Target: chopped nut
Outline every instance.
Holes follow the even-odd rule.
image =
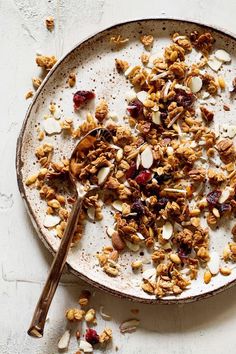
[[[142,44],[146,47],[151,46],[153,43],[154,39],[152,35],[144,35],[140,37],[140,40]]]
[[[25,184],[28,186],[36,182],[36,181],[38,177],[38,173],[34,174],[30,176],[26,179]]]
[[[219,153],[220,157],[224,163],[228,163],[234,159],[235,155],[235,151],[233,143],[233,141],[227,138],[219,141],[216,146]]]
[[[70,321],[81,321],[83,319],[85,312],[85,311],[79,309],[73,308],[66,311],[66,318]]]
[[[178,265],[181,264],[181,260],[177,254],[173,253],[171,255],[170,253],[170,257],[169,255],[171,261],[176,264]]]
[[[50,16],[46,18],[45,23],[48,30],[51,31],[54,29],[54,18],[51,16]]]
[[[208,110],[206,107],[202,106],[200,106],[200,111],[201,109],[202,116],[207,122],[211,122],[212,121],[214,117],[214,113],[213,112]]]
[[[94,322],[92,323],[96,322],[96,313],[94,309],[90,309],[86,312],[85,317],[85,321],[91,323],[89,322]]]
[[[211,272],[207,270],[206,272],[205,270],[204,276],[204,280],[205,284],[211,283],[210,282],[212,277]]]
[[[99,343],[104,344],[108,342],[112,339],[112,330],[109,328],[105,328],[101,334],[99,336]]]
[[[57,209],[61,207],[61,206],[60,202],[56,199],[51,199],[53,200],[49,200],[47,204],[49,204],[47,205],[53,208],[53,209]]]
[[[28,91],[25,95],[25,99],[29,99],[29,98],[33,97],[33,91],[29,90],[31,91]]]
[[[120,73],[122,72],[122,73],[126,71],[129,66],[128,62],[120,59],[115,59],[115,63],[117,71]]]
[[[106,101],[105,100],[101,100],[99,104],[96,108],[95,114],[96,120],[97,118],[99,122],[101,122],[105,119],[107,118],[108,112],[108,105]]]
[[[149,59],[150,55],[145,53],[142,53],[141,58],[142,63],[145,65],[149,62]]]
[[[36,62],[38,66],[43,68],[44,69],[48,71],[52,69],[52,68],[55,64],[57,61],[56,57],[54,56],[46,56],[40,55],[36,57]]]
[[[142,261],[133,261],[131,264],[132,269],[135,270],[140,269],[142,266]]]
[[[36,77],[32,78],[32,83],[35,90],[37,90],[41,84],[42,82],[43,81],[39,78],[34,78]]]
[[[220,267],[220,273],[225,276],[227,276],[231,274],[231,269],[225,266],[226,267]]]
[[[70,87],[74,87],[76,82],[76,74],[75,73],[71,73],[69,74],[68,83]]]

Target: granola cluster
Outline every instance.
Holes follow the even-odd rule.
[[[67,133],[76,139],[81,137],[96,127],[105,126],[113,135],[113,145],[98,140],[91,151],[80,161],[72,161],[72,173],[84,184],[103,184],[102,191],[85,199],[75,236],[75,243],[80,240],[86,220],[98,221],[102,219],[102,209],[109,204],[114,210],[114,227],[106,230],[112,242],[97,254],[99,265],[108,276],[119,277],[122,270],[119,264],[119,257],[124,252],[132,252],[138,256],[130,265],[134,274],[141,272],[143,281],[140,285],[143,291],[158,297],[181,294],[197,276],[201,267],[206,269],[203,280],[207,285],[216,274],[229,275],[231,271],[224,265],[220,266],[220,256],[210,250],[210,234],[224,222],[234,215],[236,206],[235,148],[232,138],[222,138],[211,126],[215,115],[202,101],[202,93],[212,98],[225,88],[225,82],[215,74],[209,74],[206,69],[207,65],[216,72],[220,66],[229,61],[225,51],[216,50],[214,58],[211,54],[215,40],[210,33],[199,33],[195,31],[188,36],[177,33],[173,34],[171,44],[166,47],[162,56],[154,57],[148,52],[141,55],[141,63],[131,67],[126,60],[116,58],[114,65],[119,73],[127,78],[134,89],[127,105],[126,125],[119,125],[111,116],[107,102],[103,99],[98,103],[94,113],[88,113],[87,118],[79,127],[74,128],[72,120],[65,119],[58,127],[54,122],[54,128]],[[49,183],[55,176],[67,176],[69,161],[64,159],[58,164],[52,162],[53,147],[48,144],[41,144],[36,151],[36,156],[42,168],[37,175],[30,176],[26,181],[26,185],[36,185],[42,198],[47,202],[47,221],[45,227],[55,228],[58,236],[63,237],[69,212],[68,205],[74,201],[63,198]],[[95,97],[95,92],[77,91],[74,95],[74,106],[77,110]],[[225,262],[236,261],[236,245],[230,242],[222,257]],[[147,269],[137,252],[147,248],[152,267]],[[187,64],[187,55],[194,50],[200,51],[202,56],[199,62]],[[149,51],[155,39],[150,35],[143,35],[140,39],[145,49]],[[49,69],[54,58],[37,57],[37,64]],[[72,310],[66,314],[70,321],[85,315],[83,311]],[[111,38],[111,42],[116,45],[122,45],[129,41],[118,35]],[[51,133],[52,123],[49,117],[45,126]],[[75,76],[70,75],[69,86],[73,87],[75,83]],[[220,166],[214,162],[217,157],[221,161]],[[236,233],[234,228],[232,232],[234,237]],[[208,226],[203,222],[205,217]],[[104,341],[107,333],[103,334]]]

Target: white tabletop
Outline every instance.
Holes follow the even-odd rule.
[[[221,27],[236,33],[235,15],[236,11],[236,0],[230,0],[145,0],[40,0],[0,0],[0,90],[1,94],[0,105],[0,149],[1,157],[0,180],[0,247],[2,254],[0,258],[1,265],[0,288],[0,354],[52,354],[57,353],[57,341],[66,328],[64,314],[66,307],[75,306],[81,289],[87,286],[71,275],[64,275],[55,297],[49,313],[49,318],[43,339],[34,339],[27,336],[26,331],[31,319],[32,313],[52,259],[39,240],[27,215],[17,187],[14,162],[16,141],[29,101],[25,101],[24,95],[31,87],[31,78],[39,73],[34,60],[36,53],[54,54],[58,57],[66,53],[69,49],[86,36],[115,23],[122,22],[132,18],[157,17],[173,17],[196,20]],[[236,287],[227,291],[207,300],[185,305],[157,306],[140,305],[118,299],[93,289],[92,305],[98,309],[100,305],[104,305],[105,311],[112,315],[112,321],[105,323],[99,316],[98,321],[98,331],[107,326],[114,330],[113,346],[107,348],[106,353],[115,353],[115,346],[118,346],[118,353],[129,354],[147,353],[152,354],[210,354],[235,353],[236,307]],[[121,335],[118,328],[121,321],[134,317],[129,310],[139,308],[140,327],[136,333]],[[49,33],[44,26],[44,20],[49,14],[55,17],[56,27],[54,33]],[[75,353],[78,347],[75,338],[72,337],[68,353]]]

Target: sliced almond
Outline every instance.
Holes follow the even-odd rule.
[[[112,237],[112,235],[116,230],[110,227],[107,227],[106,230],[107,235],[110,237]]]
[[[147,146],[143,152],[141,154],[141,163],[143,167],[147,169],[151,167],[153,163],[153,155],[152,150],[150,146]]]
[[[70,337],[70,331],[68,330],[66,330],[60,339],[58,343],[58,349],[61,350],[67,350],[69,345]]]
[[[122,206],[123,202],[120,200],[115,200],[112,204],[113,208],[120,212],[122,212]]]
[[[132,319],[127,321],[122,322],[119,328],[120,328],[120,332],[123,333],[131,333],[135,331],[136,331],[136,330],[140,323],[140,321],[136,319]]]
[[[188,85],[190,89],[193,93],[196,93],[200,91],[202,87],[202,80],[201,78],[197,76],[194,76],[189,80]]]
[[[171,223],[169,222],[167,222],[163,225],[162,234],[163,239],[168,240],[170,239],[173,233],[173,227]]]
[[[55,226],[60,223],[61,220],[59,216],[55,215],[46,215],[44,219],[43,225],[47,228],[50,228]]]
[[[159,125],[161,124],[161,113],[158,111],[154,111],[156,112],[152,112],[152,120],[154,124]]]
[[[137,93],[137,97],[140,102],[143,103],[148,99],[148,93],[145,91],[141,91]]]
[[[52,118],[49,118],[43,121],[43,127],[45,131],[48,135],[58,134],[62,132],[61,131],[62,129],[60,124],[56,119]]]
[[[222,193],[219,199],[219,203],[223,203],[228,200],[228,199],[232,194],[234,192],[233,188],[227,186],[222,192]]]
[[[112,317],[104,312],[104,306],[100,306],[100,311],[99,311],[102,318],[107,321],[108,320],[109,322],[112,318]]]
[[[87,214],[90,220],[91,219],[93,222],[95,219],[95,208],[93,207],[89,207],[87,210]]]
[[[151,268],[149,269],[148,269],[142,273],[142,278],[146,280],[148,280],[152,278],[152,277],[156,277],[156,269],[152,268]]]
[[[135,244],[130,242],[131,241],[125,240],[124,240],[126,245],[129,249],[130,250],[134,252],[135,252],[139,251],[140,247],[139,244]]]
[[[79,347],[79,349],[86,353],[91,353],[93,352],[93,348],[91,344],[86,341],[82,340],[80,340]]]
[[[186,190],[171,188],[165,188],[164,191],[169,193],[180,194],[186,195]]]
[[[137,96],[136,92],[133,90],[129,90],[131,91],[127,91],[125,95],[125,99],[129,102],[135,99]]]
[[[99,185],[103,184],[106,180],[108,176],[110,173],[110,167],[102,167],[99,171],[97,175],[98,181],[98,185]]]
[[[139,153],[136,158],[136,169],[138,170],[140,166],[141,162],[141,157]]]
[[[210,57],[207,63],[208,65],[212,70],[217,72],[221,67],[222,65],[222,61],[220,61],[214,57],[212,57],[214,56]]]
[[[128,77],[130,75],[134,68],[133,66],[129,66],[124,73],[125,76]]]
[[[116,161],[118,161],[118,162],[122,160],[123,156],[123,149],[120,148],[117,152],[116,157]]]
[[[214,54],[217,60],[224,62],[229,62],[231,61],[231,57],[229,53],[222,49],[218,49],[220,50],[217,50]]]
[[[219,254],[215,251],[213,251],[212,253],[211,251],[210,257],[210,261],[208,263],[208,267],[212,275],[216,275],[219,271],[220,265],[220,258]]]
[[[151,79],[150,81],[152,82],[165,77],[170,73],[168,71],[164,71],[166,72],[163,72],[159,74],[154,75]]]
[[[136,234],[139,238],[141,240],[145,240],[145,237],[139,232],[136,233]]]
[[[166,151],[168,156],[172,156],[174,152],[174,151],[173,147],[169,146],[168,146]]]

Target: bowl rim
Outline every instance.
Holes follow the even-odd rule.
[[[46,239],[40,226],[35,219],[33,210],[26,196],[21,170],[23,163],[21,159],[22,145],[25,129],[32,110],[37,101],[37,99],[44,87],[46,83],[61,64],[69,56],[81,46],[98,35],[101,35],[107,31],[115,29],[117,27],[130,24],[135,22],[156,21],[162,21],[182,22],[186,24],[195,25],[217,32],[222,35],[226,35],[236,42],[236,35],[233,33],[220,27],[216,27],[215,25],[206,25],[199,21],[191,19],[183,19],[176,17],[148,17],[146,18],[138,18],[116,23],[116,24],[101,29],[79,41],[76,45],[60,58],[46,76],[34,96],[32,101],[27,110],[25,116],[16,144],[16,156],[15,161],[17,182],[20,193],[31,221],[39,237],[47,249],[54,255],[56,253],[53,249],[50,243]],[[230,288],[236,284],[236,278],[226,284],[221,286],[206,293],[188,296],[182,299],[177,297],[169,299],[157,298],[142,298],[137,296],[126,294],[118,290],[112,289],[90,278],[76,270],[67,262],[65,266],[68,270],[68,271],[94,287],[109,294],[135,302],[146,304],[162,304],[166,305],[171,304],[182,304],[189,303],[209,298],[210,297]]]

